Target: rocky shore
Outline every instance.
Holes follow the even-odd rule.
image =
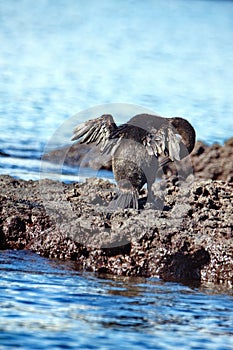
[[[1,209],[0,228],[0,249],[30,249],[44,257],[75,260],[78,269],[127,276],[156,276],[168,281],[176,281],[192,283],[202,283],[211,282],[233,288],[233,139],[229,139],[223,146],[217,145],[208,146],[198,141],[191,157],[194,175],[190,175],[185,179],[172,167],[166,169],[161,181],[155,183],[153,189],[161,204],[161,210],[151,209],[146,203],[146,190],[141,191],[140,210],[120,210],[108,214],[107,206],[116,192],[115,185],[107,181],[94,178],[82,183],[65,184],[50,180],[26,181],[15,179],[9,176],[0,175],[0,205]],[[45,156],[52,161],[65,154],[65,163],[80,164],[84,161],[91,165],[109,168],[109,163],[95,156],[86,156],[89,150],[78,151],[74,147],[68,152],[66,148]]]

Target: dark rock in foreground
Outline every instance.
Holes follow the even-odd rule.
[[[123,211],[119,210],[107,216],[106,206],[113,197],[116,189],[114,184],[98,179],[90,179],[86,182],[81,184],[64,184],[49,180],[35,181],[16,180],[9,176],[0,176],[0,183],[1,190],[0,195],[1,218],[0,225],[0,249],[30,249],[45,257],[73,260],[77,262],[77,268],[97,272],[128,276],[157,276],[167,281],[198,282],[212,282],[216,284],[223,284],[229,287],[233,287],[233,216],[232,212],[233,192],[233,184],[228,181],[194,179],[191,175],[186,182],[180,182],[178,178],[173,176],[168,181],[164,180],[154,184],[154,193],[159,196],[162,210],[154,210],[146,207],[138,212],[132,209]],[[141,209],[145,200],[145,194],[142,190],[141,197]]]

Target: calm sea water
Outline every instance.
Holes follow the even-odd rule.
[[[172,0],[168,1],[94,0],[39,0],[35,2],[30,0],[0,1],[0,151],[9,157],[0,156],[0,173],[8,174],[25,179],[40,179],[40,156],[53,145],[59,146],[69,144],[73,126],[77,123],[106,111],[113,114],[117,122],[122,122],[145,108],[166,116],[184,116],[193,124],[197,132],[197,138],[208,143],[223,142],[233,135],[233,39],[233,1],[196,1]],[[28,252],[2,251],[0,257],[0,348],[67,349],[129,349],[233,349],[233,297],[231,291],[227,293],[209,287],[202,290],[176,284],[168,284],[154,279],[144,280],[132,280],[100,278],[90,274],[81,274],[75,271],[75,266],[47,260]],[[75,170],[64,167],[63,176],[66,181],[75,179]],[[98,175],[112,179],[111,173],[100,171]],[[83,177],[95,175],[90,169],[86,169]],[[53,176],[57,169],[51,166],[50,171]]]
[[[199,290],[173,283],[163,283],[157,280],[98,278],[91,274],[80,274],[74,270],[75,265],[46,260],[29,252],[4,251],[0,253],[0,301],[1,305],[0,318],[0,349],[6,349],[107,349],[166,349],[232,349],[233,329],[233,295],[222,294],[210,289]]]

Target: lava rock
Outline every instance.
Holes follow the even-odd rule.
[[[69,259],[76,262],[77,269],[127,276],[159,277],[167,281],[175,281],[193,283],[204,283],[208,282],[233,287],[233,216],[232,212],[233,192],[233,183],[228,181],[196,178],[191,175],[184,181],[174,176],[155,183],[153,187],[155,196],[159,197],[162,204],[161,210],[156,210],[144,205],[146,201],[146,193],[143,189],[140,194],[139,210],[129,209],[108,213],[108,204],[114,197],[116,190],[115,184],[96,178],[89,179],[84,183],[66,184],[50,180],[32,181],[18,180],[3,174],[0,178],[1,195],[0,200],[1,215],[0,226],[0,249],[29,249],[45,257],[60,259]],[[201,149],[199,157],[206,152]],[[224,175],[230,175],[225,170]]]

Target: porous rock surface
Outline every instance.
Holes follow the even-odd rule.
[[[89,179],[84,183],[65,184],[49,180],[33,181],[23,181],[4,175],[0,176],[0,206],[1,210],[0,229],[0,249],[30,249],[45,257],[75,260],[78,268],[96,272],[127,276],[156,276],[168,281],[196,282],[200,283],[211,282],[229,287],[233,287],[233,216],[232,212],[233,194],[233,139],[222,145],[207,146],[198,141],[191,157],[194,173],[184,181],[172,173],[172,168],[167,171],[171,176],[155,183],[153,189],[161,204],[161,210],[152,209],[145,201],[146,192],[142,189],[140,203],[140,210],[119,210],[108,214],[107,206],[114,196],[116,189],[114,184],[97,178]]]

